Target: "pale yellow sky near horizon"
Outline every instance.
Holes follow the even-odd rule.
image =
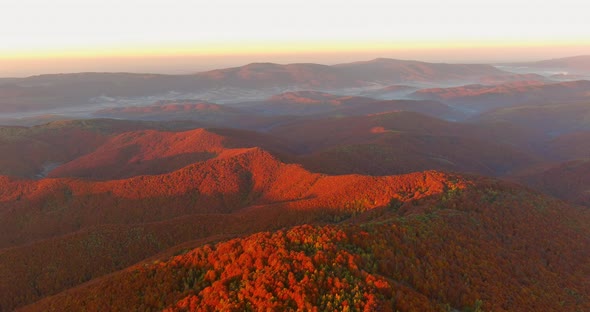
[[[0,0],[0,76],[20,76],[45,73],[85,71],[115,71],[185,73],[262,61],[283,63],[312,62],[329,64],[380,57],[456,62],[495,62],[528,60],[590,54],[590,20],[586,17],[590,4],[581,0],[542,1],[516,0],[477,1],[459,0],[436,1],[432,0],[393,1],[375,0],[316,0],[312,1],[230,0],[201,1],[176,0]]]

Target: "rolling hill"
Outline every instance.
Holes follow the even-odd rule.
[[[238,104],[240,108],[244,109],[251,112],[268,115],[311,115],[324,113],[344,109],[351,107],[361,107],[368,103],[375,102],[375,100],[369,98],[350,96],[344,96],[316,91],[298,91],[296,92],[289,92],[275,95],[264,101],[260,102],[244,103]]]
[[[492,110],[498,108],[507,107],[524,104],[535,105],[548,104],[558,102],[568,102],[584,100],[588,100],[590,89],[590,81],[582,80],[580,81],[554,83],[545,83],[536,81],[528,82],[517,82],[493,86],[479,85],[470,85],[458,87],[423,89],[413,93],[409,96],[415,99],[439,101],[448,104],[457,106],[478,113]]]
[[[582,210],[513,185],[480,179],[464,189],[450,189],[440,198],[418,201],[365,212],[341,224],[321,226],[304,226],[257,234],[188,250],[178,255],[138,265],[58,294],[26,307],[22,311],[53,311],[68,309],[102,310],[114,306],[127,310],[140,309],[174,311],[226,309],[230,310],[267,309],[338,310],[425,311],[466,310],[518,311],[559,310],[582,311],[590,308],[587,277],[590,270],[588,263],[590,235],[588,210]]]
[[[190,165],[171,173],[102,182],[72,179],[21,180],[3,177],[0,182],[0,249],[3,293],[12,295],[3,298],[2,307],[10,308],[33,301],[118,269],[184,242],[220,235],[232,234],[236,235],[298,224],[341,221],[358,212],[386,206],[395,198],[401,201],[416,200],[442,193],[445,189],[465,187],[462,179],[436,172],[428,172],[389,177],[347,176],[327,176],[308,172],[297,165],[283,164],[268,153],[258,148],[244,149],[228,149],[215,158]],[[87,261],[84,266],[72,267],[74,259]],[[48,258],[29,257],[39,251],[39,257],[50,251],[52,255]],[[96,252],[104,251],[114,256],[97,257]]]
[[[510,83],[515,83],[524,82],[522,83],[531,82],[544,82],[548,83],[552,81],[544,76],[543,75],[530,73],[531,74],[520,74],[514,73],[516,74],[507,74],[497,75],[485,76],[479,79],[479,83],[486,85],[498,85]],[[579,78],[574,80],[580,80]]]
[[[550,137],[555,137],[564,134],[590,130],[590,99],[574,102],[561,101],[556,104],[537,105],[539,104],[522,105],[515,107],[500,108],[483,114],[477,117],[477,122],[506,122],[529,128],[544,133]]]
[[[221,117],[224,115],[236,115],[241,113],[239,110],[225,105],[221,105],[204,101],[185,99],[180,100],[162,100],[146,106],[130,106],[106,108],[96,111],[93,115],[100,117],[113,118],[162,120],[179,119],[183,120],[192,119],[191,115],[195,115],[197,119],[213,119]]]
[[[470,64],[428,63],[424,62],[383,58],[378,58],[373,60],[335,65],[333,66],[347,75],[356,77],[358,79],[391,84],[406,83],[410,82],[419,83],[437,82],[450,83],[461,81],[468,81],[472,79],[478,79],[485,76],[507,74],[507,73],[490,65]]]
[[[234,105],[243,110],[254,114],[308,116],[313,118],[331,116],[349,116],[373,114],[395,111],[411,111],[418,112],[433,116],[450,118],[461,115],[444,104],[438,102],[430,101],[398,100],[377,100],[370,98],[354,96],[345,96],[315,91],[299,91],[279,94],[261,102],[238,103]]]
[[[590,73],[590,55],[580,55],[571,57],[559,58],[547,60],[543,60],[535,62],[529,62],[525,63],[511,64],[514,66],[519,66],[524,67],[541,69],[558,70],[563,70],[578,73]]]
[[[366,82],[356,78],[351,75],[346,76],[339,73],[339,71],[330,66],[310,63],[290,64],[285,65],[270,63],[254,63],[243,66],[210,71],[196,74],[196,76],[209,82],[209,83],[225,87],[254,88],[293,87],[307,89],[328,89],[358,87],[363,86]]]
[[[499,124],[489,128],[472,125],[449,122],[412,112],[393,112],[364,116],[357,116],[342,118],[328,118],[312,120],[305,120],[274,128],[272,132],[275,136],[284,138],[296,145],[301,154],[290,161],[302,164],[312,171],[334,174],[355,173],[377,175],[398,174],[431,169],[459,172],[475,172],[488,175],[504,174],[539,161],[532,151],[520,142],[531,140],[532,136],[515,128],[505,127]]]
[[[551,156],[563,161],[577,159],[590,158],[590,145],[586,144],[590,141],[590,131],[581,131],[567,134],[556,137],[547,143],[547,151]]]
[[[275,138],[266,135],[253,132],[224,129],[214,130],[197,129],[179,132],[167,132],[152,130],[126,132],[111,138],[93,151],[60,166],[49,172],[48,177],[73,177],[108,180],[125,178],[141,175],[151,175],[171,172],[192,164],[221,156],[229,147],[260,147],[279,152],[287,153],[289,149],[287,145]]]
[[[464,118],[463,113],[439,102],[433,101],[407,100],[383,100],[379,101],[375,101],[359,106],[345,108],[335,111],[333,115],[340,117],[371,115],[380,114],[384,114],[394,112],[414,112],[437,118],[449,120],[455,120]]]
[[[518,181],[540,191],[573,203],[590,206],[590,160],[586,158],[582,159],[572,160],[550,166],[545,166],[534,171],[530,171],[514,177]]]

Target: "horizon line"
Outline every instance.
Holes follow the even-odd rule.
[[[42,75],[84,73],[131,73],[142,74],[187,75],[228,68],[234,68],[256,63],[270,63],[282,65],[295,64],[318,64],[330,66],[339,64],[374,60],[380,58],[431,63],[501,65],[515,63],[525,63],[583,56],[590,56],[590,45],[564,46],[555,45],[545,46],[540,43],[526,46],[506,43],[502,46],[490,44],[477,46],[463,44],[435,46],[432,42],[427,45],[423,43],[420,48],[408,49],[383,49],[379,50],[369,49],[365,46],[358,46],[356,50],[315,51],[302,46],[295,51],[284,48],[282,52],[266,51],[258,53],[245,54],[241,51],[235,51],[231,54],[217,55],[179,53],[173,54],[115,55],[100,55],[70,56],[61,54],[54,57],[35,58],[21,55],[17,58],[3,59],[0,54],[0,78],[23,78]]]
[[[256,64],[269,64],[281,66],[310,64],[315,65],[332,66],[361,62],[370,62],[380,60],[380,59],[397,61],[418,62],[436,64],[464,64],[500,66],[504,64],[531,63],[539,61],[564,59],[565,58],[590,57],[590,52],[589,54],[571,55],[560,57],[528,61],[490,62],[492,63],[478,62],[473,63],[469,62],[458,63],[452,62],[434,62],[416,59],[410,59],[386,57],[376,57],[371,59],[359,60],[349,62],[329,64],[317,62],[299,62],[285,63],[257,61],[254,62],[244,63],[242,65],[222,67],[201,71],[197,71],[193,73],[178,74],[170,73],[162,73],[145,71],[68,71],[36,74],[20,76],[0,76],[0,79],[14,79],[54,75],[87,74],[116,74],[157,75],[172,76],[193,75],[218,70],[222,70],[243,67]]]
[[[192,44],[177,44],[164,47],[157,45],[118,46],[68,47],[51,49],[15,50],[0,51],[0,60],[23,60],[70,59],[157,58],[182,57],[262,56],[267,55],[311,54],[356,53],[383,53],[421,51],[441,51],[473,49],[477,50],[498,48],[509,49],[517,49],[587,47],[590,55],[590,40],[583,41],[577,40],[533,40],[529,41],[515,40],[450,41],[433,40],[431,41],[399,41],[395,42],[377,41],[344,41],[322,42],[313,41],[291,42],[270,42],[224,43]]]

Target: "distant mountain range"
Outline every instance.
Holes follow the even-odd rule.
[[[85,73],[44,75],[21,78],[0,80],[0,114],[64,109],[94,105],[102,105],[125,99],[135,99],[146,105],[145,100],[138,99],[152,96],[152,102],[158,97],[162,99],[179,98],[197,98],[223,103],[250,98],[258,100],[282,92],[298,90],[310,90],[346,92],[350,95],[359,95],[368,90],[378,90],[377,97],[397,92],[399,88],[389,89],[385,88],[394,85],[409,85],[409,87],[444,86],[474,83],[494,84],[525,80],[537,80],[542,81],[550,79],[537,74],[515,74],[487,64],[448,64],[379,58],[369,61],[340,64],[331,66],[316,64],[292,64],[254,63],[239,67],[215,70],[188,75],[172,75],[117,73]],[[581,56],[572,58],[560,59],[529,63],[510,64],[510,66],[528,67],[533,71],[539,68],[560,68],[566,71],[584,72],[589,70],[589,57]],[[396,96],[404,96],[399,91]]]
[[[232,92],[246,92],[250,90],[264,91],[264,97],[291,89],[302,90],[332,90],[352,88],[364,88],[379,84],[387,85],[405,83],[455,83],[492,75],[509,74],[489,65],[440,64],[389,59],[377,59],[372,61],[331,66],[312,64],[293,64],[283,65],[268,63],[256,63],[234,68],[216,70],[190,75],[173,75],[110,73],[90,73],[43,75],[0,82],[0,113],[10,113],[80,106],[86,106],[93,103],[107,102],[113,98],[126,98],[162,95],[173,96],[177,94],[197,93],[214,98],[217,96],[230,101],[219,92],[231,97]]]
[[[477,113],[503,107],[508,107],[523,104],[541,105],[545,104],[590,100],[590,81],[586,80],[579,81],[573,81],[554,83],[546,83],[538,81],[523,81],[491,86],[478,84],[446,88],[440,88],[422,89],[414,92],[408,96],[414,99],[439,101],[443,103],[459,106]]]
[[[574,73],[588,73],[590,70],[590,55],[580,55],[582,56],[577,56],[544,60],[534,62],[530,62],[512,63],[506,65],[514,66],[518,66],[531,68],[548,69],[570,71]]]

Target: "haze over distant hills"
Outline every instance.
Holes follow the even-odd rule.
[[[548,83],[537,81],[527,81],[513,82],[494,86],[478,85],[469,85],[457,87],[425,89],[419,90],[409,95],[410,98],[425,100],[432,100],[455,105],[477,112],[489,111],[498,108],[527,104],[537,105],[581,101],[587,101],[590,97],[590,81],[586,80],[581,80],[577,81],[573,81],[554,83]]]
[[[0,113],[11,113],[83,106],[94,104],[107,104],[117,98],[131,98],[157,96],[167,98],[176,96],[226,102],[242,101],[252,97],[259,99],[291,89],[300,90],[334,90],[406,83],[455,83],[487,76],[505,73],[489,65],[439,64],[388,59],[377,59],[372,61],[331,66],[315,64],[295,64],[283,65],[268,63],[256,63],[234,68],[216,70],[190,75],[168,75],[113,73],[91,73],[46,75],[10,80],[0,83]]]
[[[569,71],[573,73],[583,73],[588,74],[588,71],[590,71],[590,55],[581,55],[572,57],[558,58],[554,59],[537,61],[535,62],[517,63],[509,64],[513,66],[518,66],[528,68],[532,68],[554,70],[562,70]]]
[[[530,80],[549,82],[552,77],[535,74],[517,74],[493,66],[489,65],[431,63],[380,58],[374,60],[329,66],[316,64],[292,64],[254,63],[239,67],[215,70],[189,75],[171,75],[116,73],[88,73],[44,75],[13,79],[0,79],[0,113],[18,117],[19,113],[52,112],[68,111],[72,114],[85,112],[102,107],[129,105],[146,105],[158,100],[183,99],[197,99],[220,103],[260,100],[282,92],[308,90],[325,91],[338,94],[375,96],[380,99],[403,98],[408,92],[398,92],[404,89],[390,89],[395,85],[406,85],[410,88],[418,88],[438,86],[453,86],[472,83],[499,84]],[[571,68],[576,68],[580,74],[588,73],[587,56],[518,64],[519,72],[528,68],[532,73],[544,66],[552,66],[566,72]]]

